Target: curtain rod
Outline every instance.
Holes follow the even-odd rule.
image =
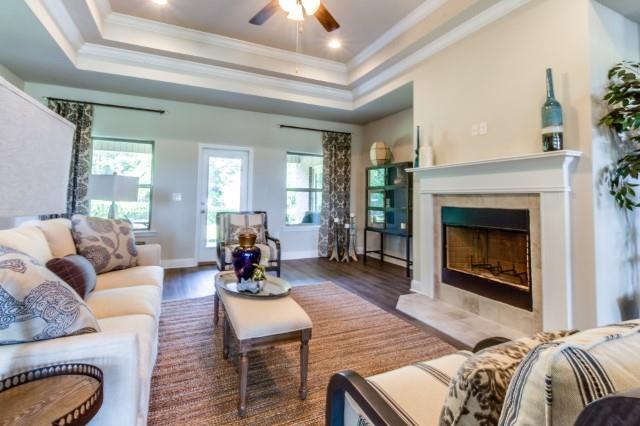
[[[281,124],[279,128],[284,128],[301,130],[317,132],[322,132],[322,133],[326,132],[331,133],[335,133],[351,135],[351,133],[349,132],[343,132],[331,130],[318,129],[312,128],[294,126]]]
[[[146,112],[161,114],[165,114],[167,112],[164,110],[150,109],[146,108],[126,106],[120,105],[100,103],[94,102],[73,100],[57,98],[49,97],[44,97],[44,99],[55,101],[61,101],[74,103],[87,104],[97,106],[113,108],[130,110]]]

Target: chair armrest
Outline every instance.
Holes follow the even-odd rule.
[[[640,387],[626,392],[615,393],[597,400],[591,403],[584,408],[578,417],[575,426],[608,426],[612,425],[621,426],[630,426],[637,425],[640,418]]]
[[[511,341],[512,340],[507,338],[501,337],[493,337],[482,340],[475,345],[472,351],[474,354],[484,349],[504,343]]]
[[[344,416],[345,396],[346,392],[357,403],[359,407],[376,426],[382,426],[386,425],[401,426],[407,424],[397,413],[365,379],[355,372],[347,370],[333,375],[330,380],[327,391],[326,406],[326,426],[344,426]]]
[[[86,363],[100,368],[103,373],[103,383],[104,399],[102,407],[92,422],[92,425],[136,425],[140,401],[139,348],[135,333],[109,332],[101,332],[21,344],[0,346],[0,380],[28,370],[51,365],[67,363]]]
[[[138,266],[161,266],[161,246],[158,244],[145,244],[136,246],[138,253]]]

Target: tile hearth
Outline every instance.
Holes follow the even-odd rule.
[[[514,339],[524,336],[526,333],[502,325],[498,323],[441,301],[419,294],[400,295],[396,309],[430,326],[470,347],[484,339],[497,336]]]

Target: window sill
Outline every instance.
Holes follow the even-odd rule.
[[[158,236],[158,232],[154,230],[142,230],[138,231],[134,231],[134,234],[136,238],[155,238]]]
[[[320,229],[320,225],[286,225],[283,230],[285,232],[308,232],[317,231]]]

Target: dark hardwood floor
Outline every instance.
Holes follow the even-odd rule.
[[[374,259],[368,259],[365,266],[362,261],[346,263],[330,262],[326,259],[320,258],[282,261],[282,277],[293,285],[307,285],[330,281],[356,294],[381,308],[430,333],[434,334],[458,348],[469,349],[464,344],[410,317],[395,309],[399,295],[410,294],[410,278],[406,277],[404,268],[388,263],[383,263]],[[202,266],[194,268],[174,269],[166,270],[163,299],[172,300],[207,296],[214,293],[214,278],[218,271],[215,266]]]

